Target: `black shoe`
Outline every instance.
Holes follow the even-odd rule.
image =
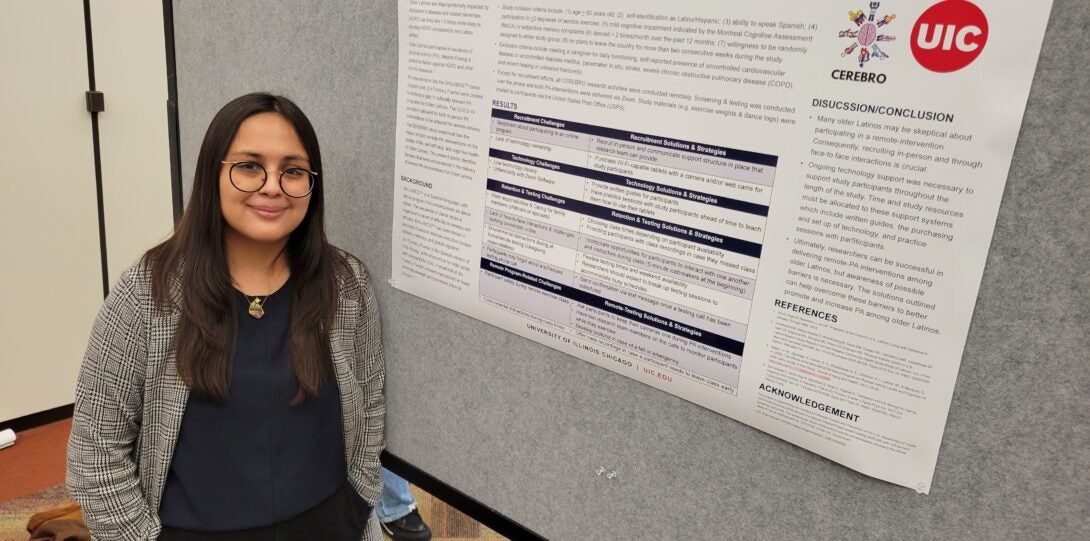
[[[415,508],[410,513],[401,518],[388,522],[382,522],[383,531],[395,541],[429,541],[432,536],[430,529],[424,522]]]

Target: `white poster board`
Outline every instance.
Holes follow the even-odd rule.
[[[455,2],[406,0],[399,3],[399,77],[392,282],[395,287],[545,344],[756,427],[870,476],[928,492],[994,223],[1051,5],[979,5],[968,1],[690,2],[680,5],[602,1]]]

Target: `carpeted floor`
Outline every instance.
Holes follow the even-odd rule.
[[[420,513],[433,532],[433,541],[461,541],[468,540],[491,541],[501,541],[506,539],[462,513],[450,507],[443,502],[415,486],[411,486]]]
[[[71,503],[63,484],[61,484],[4,502],[0,502],[0,541],[26,541],[30,536],[25,527],[30,516],[38,512]]]

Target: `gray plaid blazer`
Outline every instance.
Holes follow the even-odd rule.
[[[157,309],[151,301],[151,273],[144,261],[127,270],[106,299],[95,321],[77,383],[72,430],[67,452],[67,488],[80,505],[94,540],[156,540],[161,530],[158,511],[189,391],[177,373],[171,348],[180,312]],[[384,445],[384,363],[378,312],[367,271],[359,260],[346,255],[356,279],[351,283],[342,283],[336,313],[329,333],[332,358],[341,399],[342,422],[349,481],[361,496],[373,505],[379,498],[381,488],[379,454]],[[175,286],[174,295],[177,299],[181,286]]]

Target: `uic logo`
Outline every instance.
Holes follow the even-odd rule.
[[[981,54],[988,37],[988,23],[983,11],[969,0],[943,0],[927,9],[917,20],[913,28],[910,40],[912,52],[919,64],[929,70],[942,73],[957,71],[969,65]]]

